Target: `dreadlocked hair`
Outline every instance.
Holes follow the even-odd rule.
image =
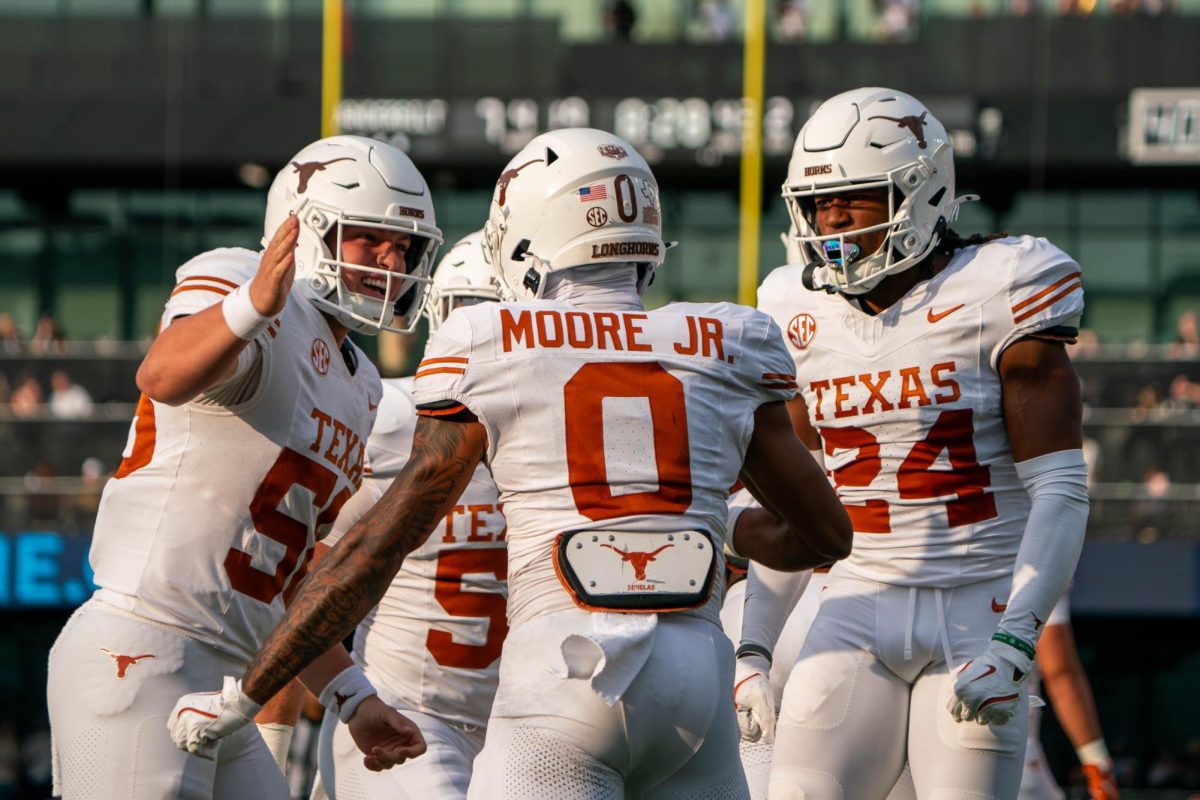
[[[1005,238],[1010,235],[1006,232],[1001,232],[989,234],[981,234],[977,233],[965,238],[960,235],[952,229],[947,229],[933,250],[934,253],[946,256],[952,256],[957,250],[967,247],[980,245],[995,240]]]

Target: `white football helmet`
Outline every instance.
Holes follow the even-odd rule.
[[[886,276],[906,269],[925,259],[957,215],[960,204],[975,197],[955,197],[954,153],[946,130],[924,105],[905,93],[883,88],[868,87],[850,91],[826,100],[807,121],[797,136],[782,193],[794,226],[806,270],[805,283],[810,288],[826,288],[846,294],[862,294],[873,288]],[[824,236],[815,228],[815,200],[818,196],[871,188],[888,188],[890,221],[880,225]],[[846,235],[887,229],[887,236],[877,252],[855,256],[856,245],[847,246]]]
[[[608,263],[635,263],[639,265],[638,292],[644,292],[665,256],[658,185],[647,163],[632,145],[613,134],[592,128],[557,129],[536,137],[509,162],[496,185],[484,234],[484,253],[513,299],[539,299],[545,290],[547,273],[565,269]]]
[[[421,174],[405,153],[383,142],[360,136],[333,136],[304,147],[277,175],[268,194],[263,243],[264,247],[290,214],[300,218],[300,231],[295,254],[295,283],[308,299],[347,328],[373,335],[381,329],[411,333],[419,319],[430,271],[443,236],[437,226],[430,191]],[[348,225],[372,227],[411,234],[412,242],[406,256],[406,274],[341,261],[343,227]],[[382,281],[382,297],[348,290],[342,269],[375,275]]]
[[[448,250],[434,271],[425,306],[425,315],[429,322],[431,333],[439,328],[451,311],[458,307],[484,302],[501,300],[501,285],[497,276],[485,259],[482,247],[483,233],[481,229],[461,239]]]

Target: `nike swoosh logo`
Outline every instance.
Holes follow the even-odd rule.
[[[1007,604],[1001,604],[993,597],[991,601],[991,608],[993,612],[998,613],[1003,613],[1007,608]]]
[[[931,307],[927,312],[927,319],[929,323],[933,324],[950,315],[964,307],[965,304],[961,304],[940,313],[935,314],[934,310]]]
[[[996,667],[993,665],[988,665],[987,669],[980,675],[970,681],[970,682],[974,682],[987,677],[992,674],[996,672]]]

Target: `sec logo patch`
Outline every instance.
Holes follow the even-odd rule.
[[[816,335],[817,327],[815,319],[807,313],[802,313],[795,316],[788,325],[787,332],[789,339],[795,347],[802,350],[806,349],[812,342]]]
[[[328,371],[330,363],[330,351],[326,343],[322,339],[318,338],[313,341],[310,353],[312,364],[317,373],[321,375],[326,375]]]

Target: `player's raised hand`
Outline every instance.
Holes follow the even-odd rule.
[[[426,743],[419,729],[413,722],[385,703],[375,694],[361,701],[347,724],[352,737],[359,748],[364,754],[364,766],[371,771],[383,771],[426,752]]]
[[[295,250],[299,233],[299,219],[290,215],[281,225],[261,256],[258,271],[250,285],[250,297],[256,311],[264,316],[274,316],[283,310],[295,277]]]

